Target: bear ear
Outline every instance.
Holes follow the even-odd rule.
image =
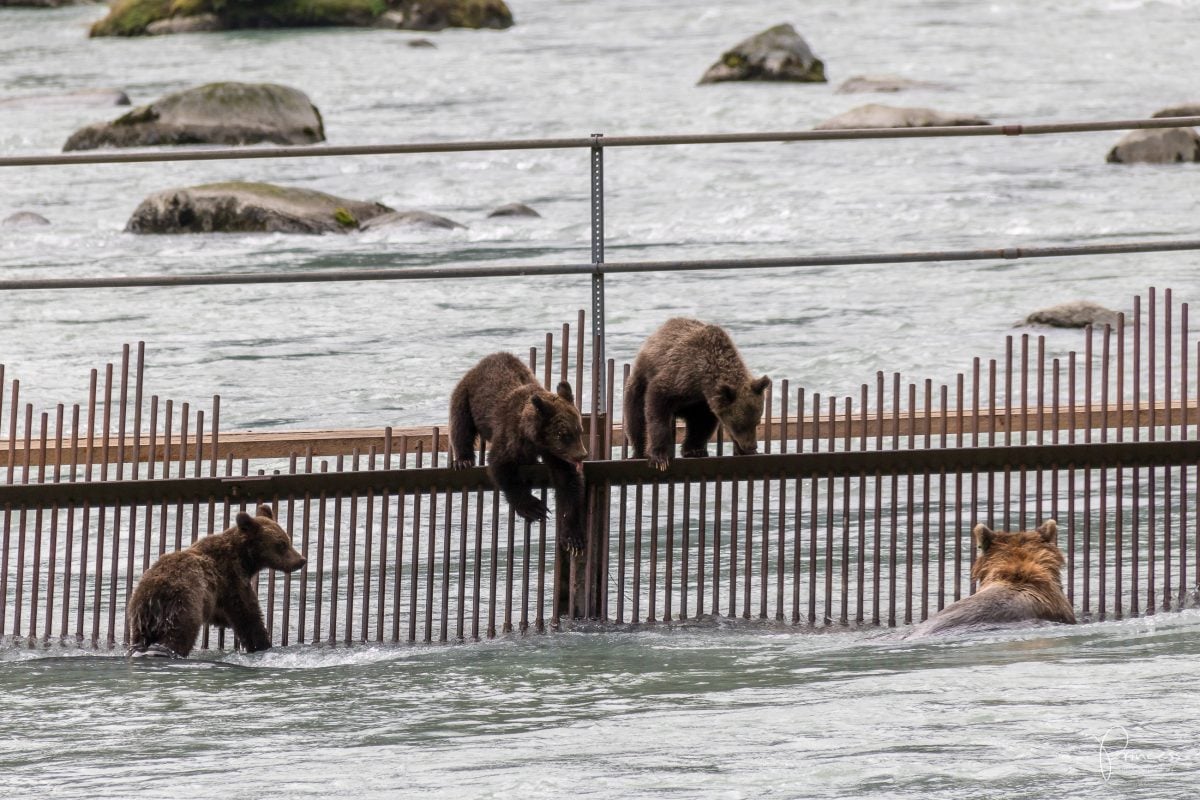
[[[985,551],[991,546],[994,540],[995,534],[992,530],[982,523],[976,525],[972,532],[976,542],[980,550]]]
[[[1056,540],[1057,536],[1057,524],[1055,519],[1048,519],[1041,524],[1036,530],[1041,536],[1043,542],[1052,542]]]
[[[531,396],[531,403],[536,411],[537,411],[544,417],[550,417],[553,413],[553,408],[549,402],[539,394],[535,394]]]
[[[245,512],[240,512],[236,518],[236,523],[239,530],[245,533],[256,533],[261,531],[261,526],[255,519]]]
[[[270,507],[264,504],[260,504],[257,508],[256,512],[256,516],[263,517],[274,520],[274,515]]]
[[[565,381],[562,381],[557,385],[556,390],[558,395],[568,402],[574,404],[575,400],[572,389],[569,383]]]
[[[737,391],[735,387],[727,383],[721,383],[718,387],[716,397],[718,404],[723,407],[731,405],[737,399]]]
[[[765,375],[753,381],[750,385],[753,392],[760,395],[764,393],[767,387],[771,386],[771,379]]]

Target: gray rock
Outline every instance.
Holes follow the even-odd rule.
[[[393,210],[381,204],[346,199],[307,189],[284,187],[263,183],[227,182],[163,191],[147,197],[136,209],[126,226],[127,232],[147,234],[278,232],[311,234],[348,232],[357,229],[367,221]]]
[[[428,39],[422,39],[415,39],[407,41],[407,46],[411,48],[436,48],[437,46],[434,42]]]
[[[323,121],[318,110],[303,93],[293,88],[272,84],[247,84],[230,82],[210,84],[168,95],[148,105],[138,107],[112,122],[89,125],[72,134],[64,146],[64,151],[87,150],[102,147],[131,147],[165,145],[205,144],[241,145],[265,142],[288,145],[302,145],[324,141]]]
[[[22,95],[0,98],[0,108],[78,107],[100,107],[129,106],[131,102],[127,94],[122,90],[97,88],[57,93]]]
[[[1136,163],[1159,164],[1200,162],[1200,137],[1193,128],[1171,128],[1169,129],[1157,129],[1135,130],[1127,134],[1109,151],[1106,158],[1107,162],[1129,164]]]
[[[850,110],[827,120],[815,126],[815,130],[832,130],[866,128],[894,128],[987,125],[990,124],[987,120],[971,115],[949,114],[926,108],[914,108],[896,107],[879,104],[868,104]]]
[[[925,89],[937,89],[942,90],[950,88],[947,84],[907,79],[899,76],[891,75],[861,75],[851,77],[842,83],[835,91],[840,94],[877,92],[881,93],[893,93],[906,90]]]
[[[215,14],[207,13],[188,17],[171,17],[153,22],[147,25],[145,32],[148,35],[164,35],[184,33],[209,32],[222,30],[225,26]]]
[[[739,43],[722,55],[720,59],[707,70],[698,83],[705,84],[728,81],[768,81],[825,82],[824,63],[813,54],[805,41],[790,24],[780,24]]]
[[[1188,117],[1200,116],[1200,103],[1186,103],[1165,108],[1154,113],[1152,118]]]
[[[1117,326],[1118,322],[1118,312],[1088,301],[1073,301],[1033,312],[1024,320],[1025,324],[1069,328],[1083,328],[1091,325],[1099,328],[1105,325]]]
[[[373,218],[362,225],[362,230],[373,230],[382,228],[407,226],[412,227],[422,227],[444,229],[465,229],[466,226],[445,217],[422,211],[393,211]]]
[[[51,225],[50,221],[42,215],[33,212],[21,211],[13,214],[0,221],[0,225],[7,227],[21,227],[42,226]]]
[[[520,203],[511,203],[499,207],[493,210],[486,216],[490,217],[529,217],[540,218],[541,216],[537,211],[527,205]]]

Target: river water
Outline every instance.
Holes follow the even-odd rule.
[[[0,795],[72,797],[361,796],[621,796],[803,797],[1188,796],[1200,771],[1194,680],[1200,614],[1185,613],[1059,630],[1035,629],[913,645],[879,632],[785,635],[721,626],[603,635],[572,634],[449,648],[293,647],[194,666],[140,666],[71,651],[0,648]],[[1045,3],[625,0],[514,0],[518,25],[509,31],[436,33],[437,49],[407,48],[408,33],[358,30],[255,32],[89,42],[84,29],[103,9],[0,10],[0,97],[118,86],[138,102],[214,80],[277,81],[305,90],[323,112],[330,144],[805,128],[863,102],[923,105],[1011,122],[1141,117],[1195,95],[1196,3],[1109,0]],[[5,170],[0,212],[38,211],[51,227],[0,230],[0,277],[71,276],[579,261],[588,259],[587,153],[536,152]],[[454,378],[491,350],[525,351],[588,304],[587,279],[530,279],[0,294],[0,359],[38,409],[82,400],[88,371],[136,340],[147,341],[149,391],[198,402],[221,392],[224,429],[440,423]],[[621,149],[606,155],[608,260],[708,258],[1090,243],[1192,237],[1199,194],[1196,166],[1120,167],[1103,162],[1119,133],[1047,137]],[[1085,297],[1128,312],[1132,295],[1153,284],[1196,298],[1195,255],[1170,253],[1071,260],[619,276],[608,280],[608,355],[627,361],[650,330],[672,314],[698,315],[729,327],[753,369],[822,392],[854,392],[880,368],[941,381],[1002,350],[1015,322],[1038,306]],[[267,180],[444,214],[470,226],[457,232],[397,231],[339,236],[136,237],[121,230],[142,196],[161,189],[228,179]],[[704,69],[735,41],[777,22],[792,21],[827,64],[830,85],[694,85]],[[75,128],[120,114],[120,108],[0,106],[0,155],[56,152]],[[954,87],[895,95],[836,95],[835,85],[853,75],[886,71]],[[517,200],[539,209],[540,220],[487,220],[487,210]],[[1050,357],[1081,344],[1078,333],[1047,332]]]

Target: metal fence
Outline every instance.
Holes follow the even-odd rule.
[[[571,378],[587,415],[590,452],[608,457],[586,463],[589,544],[573,558],[557,548],[554,523],[530,525],[515,518],[479,468],[455,471],[440,466],[446,443],[440,429],[352,431],[318,440],[302,435],[222,434],[219,396],[206,411],[144,394],[145,346],[126,347],[119,362],[92,372],[86,401],[37,414],[20,400],[20,384],[0,366],[0,421],[7,394],[8,438],[1,441],[0,637],[30,642],[65,641],[106,648],[126,643],[125,604],[138,577],[157,557],[226,527],[236,510],[268,502],[309,562],[295,575],[261,575],[259,589],[274,643],[467,640],[551,627],[582,617],[612,624],[678,623],[708,614],[807,629],[916,622],[970,591],[971,525],[978,520],[1002,528],[1031,527],[1045,517],[1057,517],[1067,558],[1066,591],[1083,618],[1119,617],[1193,604],[1199,580],[1197,491],[1200,384],[1192,388],[1188,313],[1169,293],[1135,302],[1131,321],[1087,332],[1081,352],[1048,359],[1043,337],[1008,337],[1003,355],[975,362],[948,386],[878,374],[854,397],[825,397],[779,380],[768,398],[760,456],[727,457],[719,433],[710,458],[678,460],[666,475],[627,458],[613,403],[617,364],[604,357],[604,275],[625,272],[1049,257],[1200,249],[1194,240],[1069,247],[821,256],[717,261],[605,263],[603,150],[621,146],[1030,134],[1195,125],[1200,117],[1025,126],[443,143],[356,148],[278,148],[0,158],[0,167],[577,147],[591,151],[592,250],[589,264],[328,272],[302,276],[210,275],[0,281],[0,291],[323,280],[381,280],[584,273],[593,275],[590,337],[583,334],[587,316],[530,352],[530,365],[546,382]],[[205,631],[202,646],[229,647],[221,630]],[[545,491],[545,472],[532,467],[532,478]]]
[[[597,402],[588,410],[590,452],[610,457],[586,463],[590,535],[585,553],[573,559],[556,547],[556,524],[526,524],[493,491],[483,468],[453,471],[441,465],[446,441],[441,429],[349,438],[355,445],[333,457],[318,457],[301,434],[262,453],[219,431],[220,398],[205,412],[145,394],[145,347],[126,348],[120,361],[92,374],[86,402],[35,415],[14,379],[7,386],[7,421],[0,562],[0,636],[110,647],[126,643],[125,604],[139,575],[158,557],[225,528],[237,511],[263,501],[272,505],[309,564],[295,575],[264,574],[258,588],[275,644],[470,640],[550,627],[582,616],[612,625],[678,623],[707,615],[810,628],[916,623],[972,590],[970,527],[978,520],[1000,528],[1030,528],[1046,517],[1058,518],[1067,561],[1066,590],[1083,619],[1123,617],[1190,605],[1200,578],[1197,554],[1200,399],[1200,343],[1189,343],[1188,305],[1152,291],[1146,304],[1135,300],[1132,320],[1085,333],[1081,351],[1048,359],[1043,336],[1009,337],[997,359],[977,359],[948,386],[879,373],[853,397],[825,397],[777,380],[761,425],[762,454],[733,458],[717,436],[708,459],[679,459],[665,475],[628,458],[612,403],[617,364],[608,360],[604,384],[584,348],[583,317],[529,352],[530,364],[547,386],[570,379]],[[206,632],[203,647],[228,647],[221,631]],[[531,469],[545,492],[542,468]]]

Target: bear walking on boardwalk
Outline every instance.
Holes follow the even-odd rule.
[[[638,353],[625,388],[624,411],[625,432],[635,458],[649,457],[650,466],[665,471],[674,452],[676,418],[682,417],[687,425],[681,453],[685,457],[707,456],[707,443],[720,423],[732,439],[735,455],[757,453],[757,426],[763,411],[765,390],[771,383],[769,376],[753,378],[727,332],[721,327],[686,318],[672,318],[647,339]]]
[[[237,514],[236,524],[222,533],[205,537],[184,550],[162,556],[141,578],[130,602],[128,613],[131,640],[130,655],[163,655],[188,656],[202,627],[207,624],[231,627],[248,653],[270,648],[270,639],[251,581],[261,569],[270,568],[290,573],[304,566],[306,559],[292,547],[290,536],[276,523],[268,506],[259,506],[255,518],[244,512]]]
[[[913,637],[955,630],[966,630],[997,625],[1041,620],[1070,624],[1076,624],[1075,614],[1061,587],[1061,570],[1065,562],[1057,541],[1057,522],[1048,519],[1034,531],[997,532],[980,523],[974,527],[973,535],[980,552],[972,569],[972,577],[980,586],[975,593],[952,604],[913,631]]]
[[[576,408],[570,384],[559,382],[556,394],[543,390],[528,367],[510,353],[496,353],[485,357],[466,373],[454,389],[450,402],[449,429],[454,469],[475,465],[475,442],[478,435],[489,442],[488,463],[491,480],[517,514],[530,522],[546,519],[546,505],[531,492],[531,483],[521,475],[520,467],[536,464],[540,457],[549,470],[557,504],[566,525],[560,537],[568,549],[576,553],[584,547],[585,507],[582,462],[587,456],[580,413]]]

